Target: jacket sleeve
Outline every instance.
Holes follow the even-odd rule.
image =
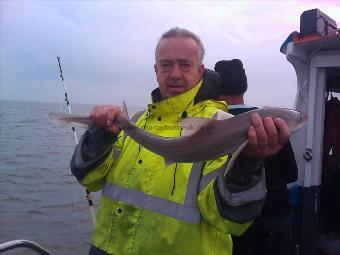
[[[211,175],[215,177],[209,178],[210,182],[205,181],[205,187],[200,189],[198,198],[198,202],[202,216],[205,220],[214,225],[220,232],[236,235],[240,235],[249,227],[252,222],[260,213],[265,200],[266,192],[264,167],[262,161],[249,160],[245,159],[237,159],[227,176],[224,175],[226,163],[222,161],[218,162],[208,162],[203,169],[203,176],[201,181]]]
[[[266,159],[264,163],[265,165],[267,175],[268,174],[274,174],[279,176],[284,179],[285,182],[288,183],[296,181],[298,176],[298,170],[295,158],[293,149],[291,144],[289,140],[280,151],[276,154]]]
[[[95,128],[86,131],[82,136],[74,151],[70,164],[72,174],[76,177],[79,182],[91,191],[96,191],[102,189],[106,175],[115,158],[115,154],[119,154],[119,146],[114,145],[119,143],[120,137],[104,131],[103,129]]]

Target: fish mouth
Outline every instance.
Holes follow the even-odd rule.
[[[296,125],[294,125],[291,131],[293,132],[291,133],[294,133],[304,126],[305,126],[306,122],[307,124],[308,119],[308,115],[306,113],[302,113],[302,111],[298,116],[297,118]]]
[[[308,114],[304,113],[302,113],[302,122],[305,123],[308,121]]]
[[[297,121],[300,125],[300,122],[303,126],[308,120],[308,114],[301,112],[300,113],[298,117],[297,116]]]

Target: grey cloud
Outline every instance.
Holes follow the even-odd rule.
[[[72,102],[93,103],[118,103],[125,99],[129,105],[143,105],[149,102],[151,90],[157,86],[153,70],[155,45],[162,32],[174,26],[184,27],[194,31],[201,37],[206,47],[205,65],[212,69],[217,59],[241,58],[245,65],[250,85],[246,100],[257,105],[274,105],[291,106],[295,96],[296,77],[292,68],[279,51],[279,47],[289,33],[299,28],[299,14],[312,4],[304,4],[299,7],[295,2],[278,4],[256,2],[188,1],[184,2],[146,1],[1,1],[1,60],[1,98],[26,100],[59,101],[60,85],[56,55],[61,57],[66,82]],[[287,98],[278,95],[284,87]],[[267,98],[261,92],[264,88],[268,91]],[[322,6],[329,8],[329,3]],[[291,15],[296,19],[291,21]]]

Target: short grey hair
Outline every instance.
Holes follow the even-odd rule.
[[[200,38],[194,33],[186,29],[175,27],[174,27],[162,34],[162,35],[157,44],[155,52],[155,60],[157,63],[157,55],[160,42],[164,39],[171,38],[190,38],[194,40],[197,44],[199,49],[198,55],[198,59],[201,65],[205,54],[205,51],[204,46]]]

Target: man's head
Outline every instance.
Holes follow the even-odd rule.
[[[155,55],[155,60],[156,62],[154,66],[162,98],[169,98],[183,93],[194,87],[202,78],[204,70],[204,66],[202,62],[204,55],[204,48],[202,43],[198,36],[188,30],[179,28],[172,28],[161,36],[156,48]]]
[[[243,66],[242,62],[238,59],[234,59],[230,60],[224,60],[218,61],[215,65],[214,70],[220,74],[221,78],[221,94],[228,96],[240,96],[244,94],[247,90],[247,78]]]

